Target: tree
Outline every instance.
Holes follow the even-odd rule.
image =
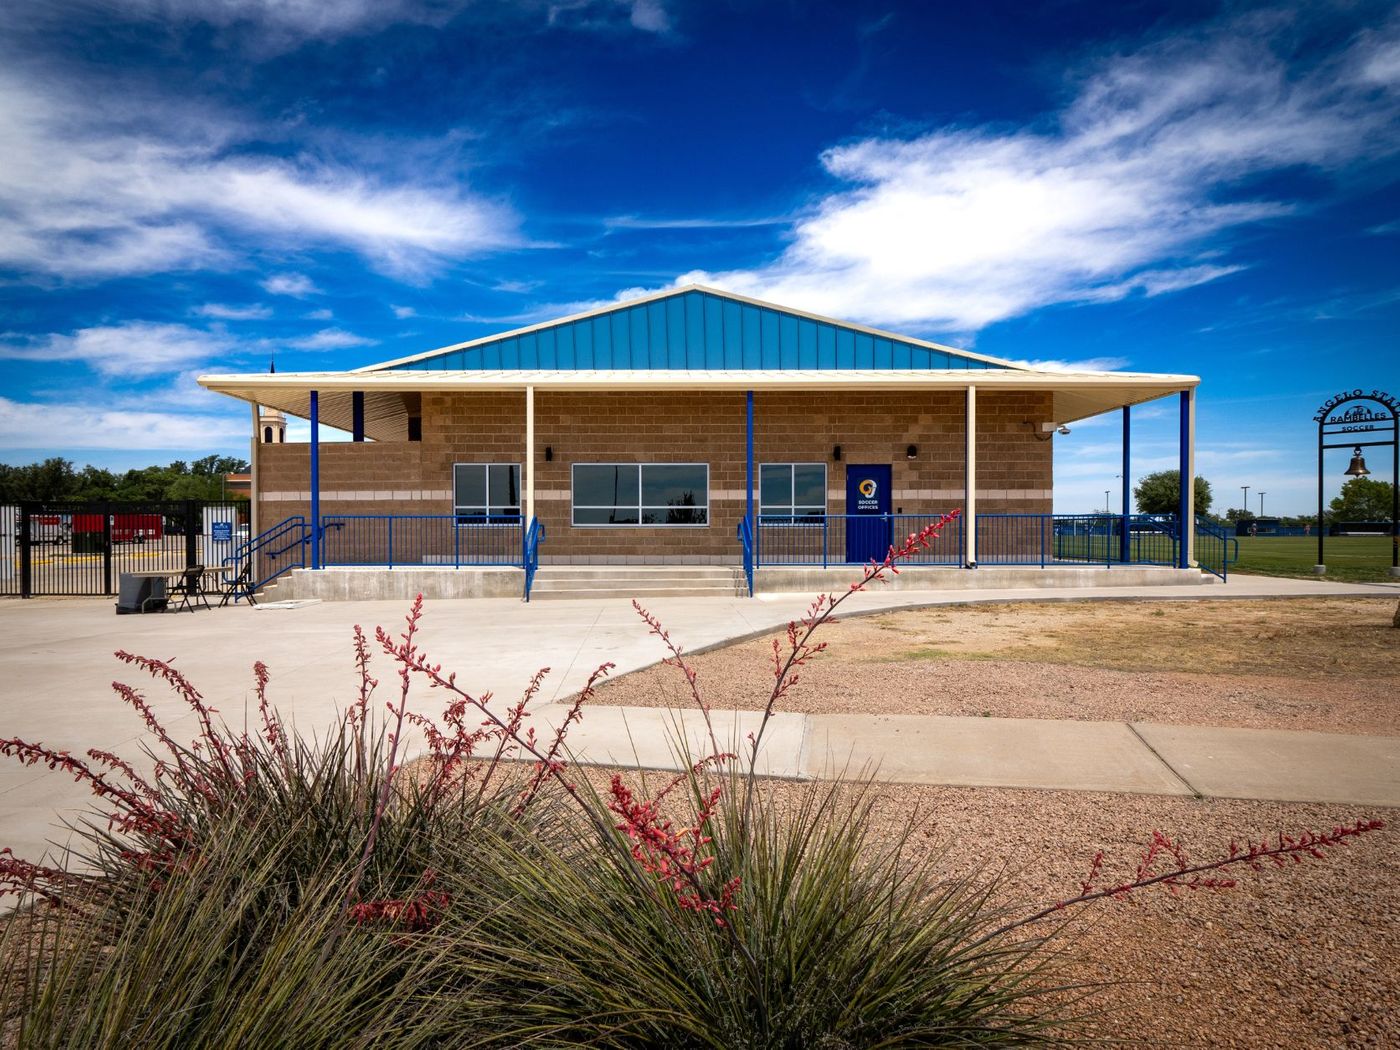
[[[223,476],[229,473],[245,473],[251,468],[245,459],[223,456],[208,456],[191,463],[176,461],[167,466],[153,466],[129,470],[122,474],[89,465],[76,471],[71,461],[56,457],[37,463],[20,466],[0,465],[0,506],[27,501],[129,501],[140,502],[191,499],[218,500],[226,497]]]
[[[1336,520],[1359,521],[1390,521],[1393,507],[1392,486],[1389,482],[1378,481],[1365,477],[1353,477],[1343,485],[1340,495],[1330,502],[1331,517]]]
[[[1176,470],[1167,470],[1145,475],[1134,489],[1134,496],[1139,513],[1147,514],[1173,514],[1178,512],[1180,499],[1180,473]],[[1195,513],[1202,516],[1208,513],[1212,500],[1210,482],[1198,475],[1194,480]]]
[[[1235,522],[1253,519],[1255,516],[1252,512],[1246,509],[1234,508],[1229,508],[1226,513],[1226,520],[1230,522]]]

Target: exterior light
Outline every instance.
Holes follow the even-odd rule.
[[[833,446],[832,455],[833,461],[840,461],[842,454],[842,447],[838,444]]]
[[[911,444],[907,447],[906,454],[906,458],[912,460],[917,458],[918,452],[917,445]]]
[[[1370,474],[1365,462],[1360,446],[1356,446],[1355,450],[1348,469],[1344,472],[1346,476],[1357,477],[1364,477]]]
[[[1067,436],[1070,432],[1070,428],[1066,425],[1061,425],[1056,432],[1062,436]]]

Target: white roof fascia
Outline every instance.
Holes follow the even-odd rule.
[[[363,366],[352,371],[363,372],[386,370],[442,354],[467,349],[583,320],[692,291],[703,292],[741,303],[767,309],[881,338],[890,339],[939,352],[948,353],[1010,369],[1029,370],[1024,365],[913,337],[804,311],[700,284],[690,284],[604,305],[586,311],[380,363]]]
[[[206,375],[198,377],[199,384],[211,390],[301,388],[356,390],[437,390],[550,388],[555,389],[639,389],[880,388],[935,387],[964,388],[968,386],[1043,389],[1086,387],[1148,386],[1182,391],[1199,385],[1199,377],[1189,375],[1115,372],[1091,372],[960,370],[915,371],[893,370],[634,370],[493,370],[263,373]]]

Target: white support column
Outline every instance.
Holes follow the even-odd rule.
[[[534,386],[526,386],[526,399],[525,476],[525,524],[527,528],[535,517],[535,392]]]
[[[1188,395],[1187,445],[1187,474],[1188,482],[1186,488],[1187,514],[1187,527],[1183,530],[1187,546],[1186,559],[1189,566],[1194,567],[1198,565],[1195,555],[1195,535],[1194,522],[1196,514],[1194,480],[1196,476],[1195,465],[1196,395],[1196,389],[1192,388]]]
[[[965,426],[966,438],[965,465],[965,498],[963,512],[964,517],[965,565],[970,568],[977,565],[976,532],[976,386],[968,385],[966,392]]]
[[[249,539],[259,535],[260,518],[258,509],[259,487],[259,455],[261,439],[259,406],[254,402],[251,406],[252,418],[252,437],[249,456],[250,474]]]

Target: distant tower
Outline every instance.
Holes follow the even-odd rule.
[[[286,416],[279,410],[265,406],[259,406],[258,425],[260,442],[266,444],[285,443],[286,425]]]

